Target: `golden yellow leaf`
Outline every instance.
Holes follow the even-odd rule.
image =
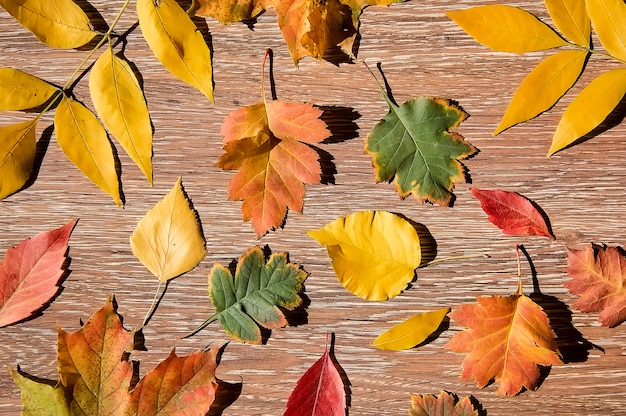
[[[145,39],[155,55],[169,72],[198,90],[213,103],[213,85],[211,59],[211,53],[201,33],[188,15],[175,0],[162,0],[158,2],[151,0],[137,0],[137,9],[140,26]]]
[[[50,99],[54,93],[60,91],[56,87],[39,78],[24,72],[17,69],[8,68],[0,68],[0,111],[25,110],[40,106]]]
[[[379,301],[398,296],[415,277],[415,270],[421,263],[420,239],[413,225],[399,216],[385,211],[365,211],[355,213],[338,219],[317,230],[311,230],[306,233],[326,247],[335,272],[343,286],[352,293],[365,299]]]
[[[532,14],[519,8],[506,5],[485,5],[457,11],[449,11],[445,14],[452,19],[466,32],[480,43],[494,50],[504,52],[522,53],[543,50],[567,45],[568,43],[562,38],[549,26],[538,19]]]
[[[500,123],[493,134],[496,135],[514,125],[528,120],[551,108],[575,83],[583,70],[589,52],[578,50],[564,50],[548,57],[535,67],[522,82],[516,91]]]
[[[56,110],[54,117],[54,125],[57,141],[68,159],[86,175],[90,180],[113,198],[117,205],[121,205],[119,174],[116,169],[112,146],[103,127],[98,120],[93,112],[79,102],[70,98],[64,97]]]
[[[30,176],[33,166],[36,154],[36,145],[35,130],[37,119],[26,122],[0,127],[0,199],[3,199],[22,188]]]
[[[394,326],[390,329],[377,337],[372,344],[375,348],[386,350],[403,350],[411,348],[424,342],[432,333],[436,331],[451,308],[443,308],[435,311],[420,313]]]
[[[603,73],[592,81],[567,107],[556,129],[548,155],[549,156],[570,145],[600,125],[621,101],[626,93],[626,69],[617,69]]]
[[[78,48],[90,42],[98,33],[91,29],[89,18],[81,8],[72,0],[0,0],[0,5],[5,9],[22,25],[31,32],[41,41],[50,46],[58,48]]]
[[[139,83],[129,64],[122,59],[114,55],[110,46],[97,60],[92,69],[89,80],[89,87],[92,100],[96,110],[106,128],[119,142],[132,159],[142,171],[152,185],[152,130],[148,108]]]
[[[184,191],[182,184],[182,178],[179,178],[171,191],[148,212],[138,223],[130,239],[130,243],[133,254],[137,257],[146,268],[162,282],[169,280],[189,271],[198,265],[206,255],[205,241],[197,215]]]
[[[600,42],[607,52],[621,60],[626,62],[626,5],[623,0],[586,0],[587,9],[591,22]]]
[[[590,44],[591,27],[589,18],[584,1],[576,0],[545,0],[545,4],[556,26],[563,34],[567,38],[578,45],[589,48]]]

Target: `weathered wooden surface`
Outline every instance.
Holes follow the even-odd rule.
[[[517,84],[546,54],[522,56],[494,53],[474,42],[442,14],[448,9],[483,4],[487,1],[414,1],[386,8],[368,8],[362,16],[360,58],[373,65],[380,61],[398,102],[420,94],[453,98],[471,115],[457,130],[481,152],[465,162],[474,187],[517,191],[537,202],[549,216],[558,240],[505,236],[489,222],[466,184],[458,185],[453,208],[419,205],[411,198],[400,201],[391,184],[375,184],[370,157],[363,153],[363,139],[387,109],[369,73],[362,64],[338,66],[305,58],[297,69],[292,63],[272,11],[260,17],[252,32],[242,24],[226,26],[208,20],[214,51],[216,105],[210,105],[201,95],[172,77],[153,57],[137,28],[130,36],[125,55],[136,64],[143,77],[154,127],[154,188],[150,188],[140,172],[120,149],[126,207],[121,210],[67,161],[52,136],[35,184],[0,203],[1,252],[27,237],[80,218],[70,242],[71,271],[60,296],[38,318],[0,330],[0,414],[18,414],[20,407],[19,392],[5,369],[18,366],[30,374],[56,380],[56,325],[71,331],[103,305],[108,294],[115,293],[127,329],[139,326],[150,304],[158,283],[131,253],[128,240],[138,220],[167,193],[180,175],[203,223],[209,253],[199,267],[172,282],[153,319],[144,330],[148,351],[134,353],[143,374],[175,348],[182,355],[206,346],[230,341],[217,323],[189,339],[180,339],[204,320],[213,311],[206,292],[206,276],[213,262],[229,263],[254,244],[269,245],[273,252],[285,251],[310,274],[305,289],[310,301],[307,324],[274,331],[264,347],[228,343],[217,371],[218,378],[233,384],[241,383],[241,393],[222,415],[280,415],[297,379],[322,354],[326,332],[336,333],[335,354],[350,382],[350,415],[403,415],[410,406],[409,393],[439,393],[441,389],[477,398],[489,415],[547,414],[576,415],[621,414],[626,400],[626,326],[609,329],[598,326],[596,314],[584,314],[568,309],[575,299],[565,288],[566,248],[592,243],[625,245],[626,149],[621,142],[626,130],[625,124],[551,158],[545,157],[553,130],[568,98],[547,114],[496,137],[491,136]],[[266,47],[274,50],[274,73],[279,98],[337,107],[345,129],[341,142],[322,144],[337,169],[329,183],[307,186],[304,214],[289,213],[285,227],[258,240],[249,223],[241,222],[240,203],[227,201],[227,184],[233,174],[213,166],[222,152],[220,126],[228,111],[260,100],[261,60]],[[459,327],[454,323],[430,344],[404,352],[383,352],[370,347],[375,336],[414,313],[476,301],[475,296],[513,293],[518,285],[514,245],[523,243],[534,263],[544,305],[560,328],[561,346],[569,363],[552,368],[539,389],[511,398],[498,398],[493,385],[481,390],[459,378],[462,356],[442,348]],[[372,303],[353,296],[337,282],[324,249],[304,233],[352,212],[377,209],[398,212],[426,226],[437,242],[440,257],[485,252],[490,258],[456,260],[419,269],[415,284],[391,302]],[[44,46],[0,10],[0,62],[62,85],[86,52],[52,50]],[[123,1],[92,1],[110,23]],[[593,58],[580,82],[582,86],[609,64]],[[515,3],[546,18],[542,2],[522,1]],[[0,125],[27,118],[23,113],[2,114]],[[523,262],[526,294],[533,291],[529,267]],[[120,23],[120,30],[130,26],[137,17],[131,9]],[[89,103],[85,79],[76,90],[77,97]],[[45,115],[40,130],[51,123],[51,115]]]

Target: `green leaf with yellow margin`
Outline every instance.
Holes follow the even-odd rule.
[[[623,61],[626,61],[626,5],[623,0],[586,0],[587,10],[593,27],[602,45],[609,54]]]
[[[384,211],[364,211],[354,213],[336,220],[317,230],[311,230],[306,233],[327,248],[328,254],[332,261],[332,266],[341,284],[352,293],[367,300],[382,301],[399,295],[415,277],[415,269],[420,266],[422,259],[419,235],[411,223],[397,215]]]
[[[212,75],[211,52],[205,41],[202,33],[198,29],[189,16],[175,0],[161,0],[157,2],[153,0],[137,0],[137,9],[139,22],[144,38],[155,55],[168,71],[180,79],[198,90],[213,103],[213,80]]]
[[[575,43],[586,48],[590,47],[591,26],[585,3],[584,1],[576,0],[545,0],[545,4],[550,15],[556,26],[566,38]]]
[[[384,350],[403,350],[412,348],[424,342],[430,335],[436,331],[451,308],[443,308],[435,311],[420,313],[394,326],[377,337],[372,344],[376,348]]]
[[[55,385],[51,382],[50,384],[43,382],[34,381],[22,373],[18,367],[18,370],[10,369],[11,376],[20,390],[22,407],[21,416],[39,416],[43,415],[50,416],[70,416],[68,405],[65,396],[65,391],[63,387],[59,385]]]
[[[0,111],[14,111],[25,110],[40,106],[48,101],[59,89],[39,78],[17,69],[5,67],[0,69]]]
[[[89,82],[90,95],[96,110],[106,128],[118,141],[144,174],[152,185],[152,128],[146,102],[140,85],[131,67],[127,62],[113,54],[112,48],[108,47],[104,53],[97,59],[90,73]]]
[[[21,189],[30,177],[33,167],[36,154],[36,139],[35,134],[37,119],[26,121],[26,122],[0,127],[0,199],[3,199]]]

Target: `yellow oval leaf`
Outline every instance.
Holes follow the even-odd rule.
[[[89,87],[92,100],[96,110],[106,128],[114,136],[152,184],[152,130],[148,108],[139,83],[129,64],[113,54],[110,46],[97,60],[92,69],[89,79]]]
[[[0,127],[0,200],[20,190],[29,178],[32,170],[36,154],[36,143],[35,130],[37,119],[8,126]]]
[[[626,62],[626,3],[622,0],[586,0],[587,10],[594,29],[603,47],[612,55]]]
[[[179,178],[172,190],[145,215],[138,223],[130,239],[130,243],[133,254],[137,257],[146,268],[162,282],[169,280],[189,271],[198,265],[206,255],[205,241],[198,217],[184,191],[182,184],[182,178]]]
[[[590,47],[591,26],[584,1],[576,0],[545,0],[545,4],[556,26],[566,38],[579,45],[585,47]]]
[[[0,111],[16,111],[29,109],[40,106],[50,99],[54,93],[60,91],[56,87],[39,78],[14,68],[0,68]]]
[[[444,318],[450,310],[450,308],[444,308],[434,311],[417,314],[410,318],[394,326],[390,329],[377,337],[372,344],[376,348],[384,350],[403,350],[415,347],[423,342],[433,333],[437,330]]]
[[[602,74],[593,80],[567,107],[556,129],[548,155],[549,156],[570,145],[590,132],[604,121],[620,102],[626,93],[626,69],[616,69]]]
[[[137,9],[141,30],[146,41],[159,61],[174,75],[198,90],[213,103],[213,85],[211,59],[211,53],[201,33],[187,14],[178,4],[175,0],[163,0],[156,2],[152,0],[137,0]]]
[[[64,97],[56,110],[54,117],[54,125],[57,141],[68,159],[86,175],[97,186],[112,197],[118,206],[121,206],[120,185],[111,143],[104,128],[100,123],[93,112],[77,101]]]
[[[500,123],[493,134],[496,135],[514,125],[528,120],[535,117],[553,106],[575,83],[583,70],[588,55],[588,51],[572,50],[564,50],[550,56],[537,65],[524,79],[516,91]]]
[[[4,8],[22,25],[31,32],[41,41],[50,46],[58,48],[78,48],[90,42],[98,33],[91,29],[89,18],[79,6],[71,0],[0,0],[0,5]]]
[[[452,19],[466,32],[480,43],[494,50],[504,52],[522,53],[543,50],[567,45],[566,41],[559,36],[554,30],[530,13],[517,7],[505,5],[485,5],[458,11],[449,11],[445,14]]]
[[[365,299],[379,301],[387,300],[400,294],[415,277],[415,270],[421,263],[420,239],[413,225],[397,215],[383,211],[365,211],[356,213],[337,219],[320,229],[307,231],[307,234],[326,247],[335,272],[343,286],[352,293]]]

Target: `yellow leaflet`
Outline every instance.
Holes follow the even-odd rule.
[[[30,176],[33,166],[36,154],[36,146],[35,129],[37,120],[31,120],[26,122],[0,127],[0,199],[3,199],[22,188]]]
[[[213,85],[211,59],[211,53],[201,33],[187,14],[178,4],[175,0],[160,0],[156,6],[154,0],[137,0],[137,9],[141,30],[146,41],[159,61],[174,75],[198,90],[213,103]]]
[[[11,68],[0,68],[0,111],[23,110],[29,109],[40,106],[50,99],[55,92],[59,91],[56,87],[39,78],[19,70]]]
[[[626,3],[622,0],[586,0],[587,10],[593,27],[596,32],[600,42],[607,52],[623,61],[626,61]]]
[[[89,85],[91,97],[96,110],[105,126],[109,131],[119,142],[132,159],[142,171],[152,185],[152,129],[148,109],[139,83],[129,64],[113,54],[110,46],[98,59],[94,65],[89,78]]]
[[[554,30],[527,11],[507,5],[488,5],[475,7],[458,11],[449,11],[445,14],[452,19],[466,32],[480,43],[494,50],[504,52],[522,53],[543,50],[567,45],[566,41],[559,36]]]
[[[516,91],[500,123],[493,134],[496,135],[514,125],[528,120],[551,108],[576,82],[584,67],[588,53],[587,51],[573,50],[567,50],[558,52],[550,56],[537,65],[522,82]]]
[[[450,310],[450,308],[444,308],[439,310],[417,314],[410,318],[394,326],[390,329],[377,337],[372,344],[375,348],[386,350],[405,350],[416,346],[425,341],[432,333],[436,331],[446,315]]]
[[[578,0],[545,0],[545,4],[556,26],[566,38],[579,45],[585,47],[589,47],[590,43],[591,27],[589,18],[584,1]]]
[[[602,74],[593,80],[570,104],[565,111],[556,129],[548,155],[549,156],[571,144],[588,133],[601,124],[620,102],[626,93],[626,69],[617,69]]]
[[[55,112],[54,119],[54,125],[57,141],[68,159],[86,175],[90,180],[113,198],[117,205],[121,205],[119,177],[116,169],[112,146],[103,127],[92,112],[78,101],[64,97]]]
[[[138,223],[130,239],[130,243],[133,254],[137,257],[146,268],[162,282],[169,280],[189,271],[198,265],[206,255],[205,241],[199,221],[190,201],[185,194],[182,185],[182,178],[179,178],[172,190],[145,215]]]
[[[0,5],[4,8],[21,24],[30,31],[41,41],[50,46],[58,48],[78,48],[90,42],[98,34],[90,28],[89,18],[79,6],[71,0],[0,0]]]

